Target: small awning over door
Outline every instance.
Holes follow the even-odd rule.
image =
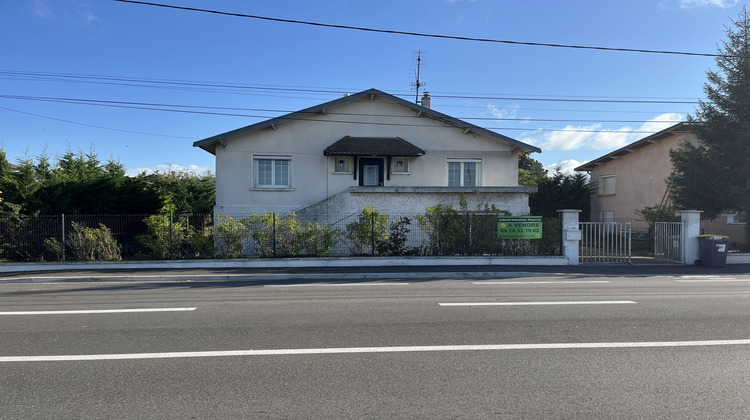
[[[357,165],[358,157],[365,156],[381,156],[387,158],[387,165],[386,174],[390,179],[390,166],[392,157],[418,157],[424,155],[425,151],[418,147],[399,137],[356,137],[346,136],[324,149],[324,156],[350,156],[354,157],[354,169],[353,171],[355,179],[357,175]]]

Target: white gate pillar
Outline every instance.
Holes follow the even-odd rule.
[[[694,265],[699,258],[699,246],[698,235],[700,235],[700,215],[703,211],[693,210],[684,210],[680,212],[682,224],[681,240],[682,242],[682,260],[684,264]]]
[[[568,265],[579,265],[579,243],[582,238],[582,233],[579,227],[579,215],[582,210],[567,209],[562,210],[558,210],[561,219],[562,241],[562,254],[567,257]]]

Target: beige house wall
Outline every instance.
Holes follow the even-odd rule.
[[[593,221],[633,222],[633,229],[647,229],[646,223],[638,220],[635,211],[648,206],[659,206],[667,191],[667,185],[666,181],[672,172],[672,166],[669,154],[670,150],[677,148],[682,141],[696,142],[695,136],[690,133],[679,133],[658,140],[644,147],[638,148],[613,160],[604,162],[590,171],[594,194],[591,201],[591,217]],[[610,195],[600,194],[598,188],[601,178],[613,174],[615,178],[615,193]]]

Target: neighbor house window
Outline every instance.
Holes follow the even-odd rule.
[[[615,195],[616,180],[615,175],[604,175],[600,176],[599,183],[599,195]]]
[[[406,159],[395,159],[393,162],[393,173],[408,173],[408,160]]]
[[[729,224],[746,224],[746,218],[744,214],[728,214],[726,215],[727,219],[726,223]]]
[[[254,157],[254,186],[258,188],[291,188],[291,157],[278,156],[268,157]]]
[[[335,172],[340,173],[349,173],[351,172],[350,167],[350,159],[348,158],[336,158],[335,161]]]
[[[474,160],[448,160],[448,186],[459,187],[472,187],[481,185],[481,159],[476,159]]]

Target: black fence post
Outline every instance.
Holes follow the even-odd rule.
[[[62,261],[65,262],[66,260],[66,255],[65,226],[65,217],[64,213],[62,214],[61,215],[61,228],[62,235],[61,233],[62,243]]]
[[[375,256],[375,215],[373,211],[371,214],[371,254]]]
[[[277,248],[276,227],[276,213],[272,213],[273,224],[272,222],[273,230],[272,232],[273,236],[273,257],[275,258],[277,255]]]
[[[466,246],[465,251],[467,256],[471,254],[471,230],[470,215],[468,211],[466,213]]]
[[[560,251],[560,255],[564,254],[563,250],[564,248],[563,227],[563,214],[562,212],[558,212],[558,242]],[[580,220],[579,222],[579,229],[580,227]]]
[[[170,213],[169,233],[170,237],[169,239],[170,241],[170,260],[174,259],[173,250],[173,213]]]

